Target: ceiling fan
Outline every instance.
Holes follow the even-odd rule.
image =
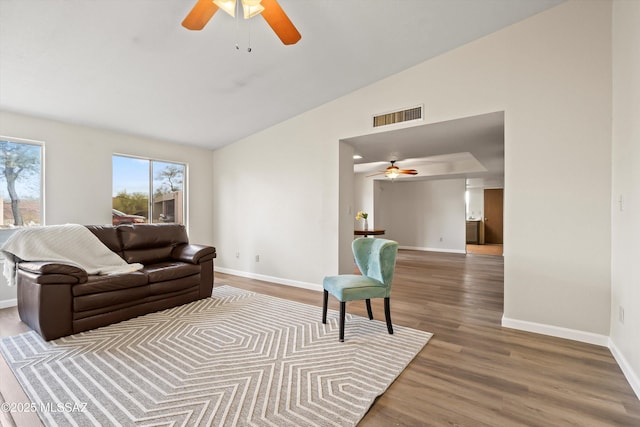
[[[242,6],[244,18],[248,19],[260,13],[272,29],[285,45],[295,44],[301,39],[301,35],[276,0],[196,0],[197,2],[189,13],[182,22],[182,26],[190,30],[202,30],[218,9],[222,9],[229,14],[234,17],[236,12],[236,1],[239,1]]]
[[[419,173],[414,169],[401,169],[395,165],[396,160],[390,161],[391,165],[384,170],[371,175],[367,175],[367,177],[375,176],[384,174],[389,178],[393,179],[401,175],[416,175]]]

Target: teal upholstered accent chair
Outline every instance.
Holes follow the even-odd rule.
[[[387,327],[389,334],[393,334],[389,303],[393,276],[398,248],[398,243],[391,240],[376,238],[358,238],[353,241],[352,248],[356,263],[362,275],[350,274],[325,277],[323,281],[324,294],[322,323],[326,324],[328,298],[329,292],[340,301],[340,324],[339,341],[344,342],[344,330],[346,301],[365,300],[369,319],[373,319],[370,298],[384,298],[384,307]]]

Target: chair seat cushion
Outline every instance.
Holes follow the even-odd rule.
[[[322,287],[340,301],[347,301],[368,299],[375,298],[384,298],[390,296],[386,293],[390,290],[382,282],[365,276],[353,274],[330,276],[324,278]]]

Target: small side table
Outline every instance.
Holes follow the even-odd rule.
[[[370,236],[381,235],[385,234],[385,230],[383,229],[373,229],[371,230],[354,230],[354,235],[357,236],[362,236],[366,237]]]

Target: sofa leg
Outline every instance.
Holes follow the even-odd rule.
[[[371,303],[370,299],[366,299],[366,306],[369,319],[369,320],[373,320],[373,316],[371,307]]]
[[[389,334],[393,334],[393,330],[390,313],[390,298],[385,296],[384,301],[384,305],[385,315],[387,327]]]
[[[344,342],[345,317],[346,309],[346,302],[342,301],[340,303],[340,321],[339,340],[340,342]]]
[[[323,306],[322,319],[322,323],[325,324],[327,323],[327,316],[328,296],[328,291],[326,290],[324,290],[323,297]]]

